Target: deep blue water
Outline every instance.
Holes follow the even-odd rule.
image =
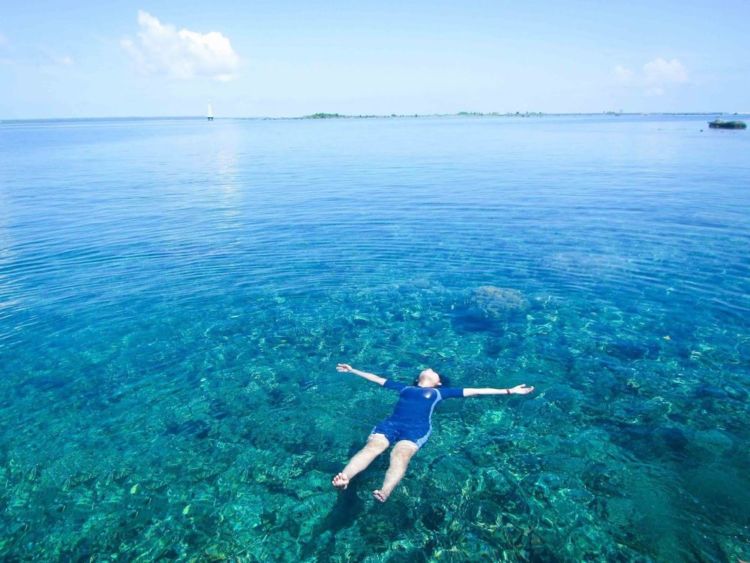
[[[750,412],[750,132],[708,130],[705,117],[598,117],[291,120],[132,120],[7,122],[0,124],[0,471],[0,554],[4,559],[127,560],[181,559],[312,560],[733,561],[750,558]],[[335,372],[337,361],[407,382],[428,365],[467,387],[535,385],[532,396],[470,398],[440,405],[433,417],[436,429],[385,506],[371,500],[388,462],[383,455],[341,495],[331,488],[330,479],[364,442],[372,426],[389,413],[396,396],[354,376]]]

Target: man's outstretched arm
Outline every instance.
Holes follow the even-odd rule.
[[[523,384],[514,387],[505,389],[501,388],[464,388],[464,397],[484,395],[499,395],[522,394],[527,394],[533,392],[534,388],[533,386],[529,387]]]
[[[340,372],[349,372],[368,380],[378,384],[382,386],[385,383],[386,379],[377,375],[359,370],[358,370],[347,364],[339,363],[336,369]]]

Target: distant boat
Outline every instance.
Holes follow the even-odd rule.
[[[747,126],[745,122],[741,121],[725,121],[717,119],[708,123],[710,128],[735,129],[745,129]]]
[[[208,106],[207,115],[207,119],[210,121],[214,120],[212,105],[209,102]]]

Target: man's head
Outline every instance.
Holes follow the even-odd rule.
[[[432,369],[428,368],[421,371],[419,375],[415,380],[414,385],[422,387],[437,387],[449,385],[447,378],[442,376]]]

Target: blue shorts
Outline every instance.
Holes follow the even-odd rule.
[[[415,443],[419,449],[427,440],[431,432],[431,427],[416,427],[393,421],[387,419],[377,424],[372,430],[370,435],[377,433],[385,435],[391,445],[400,440],[407,440]]]

